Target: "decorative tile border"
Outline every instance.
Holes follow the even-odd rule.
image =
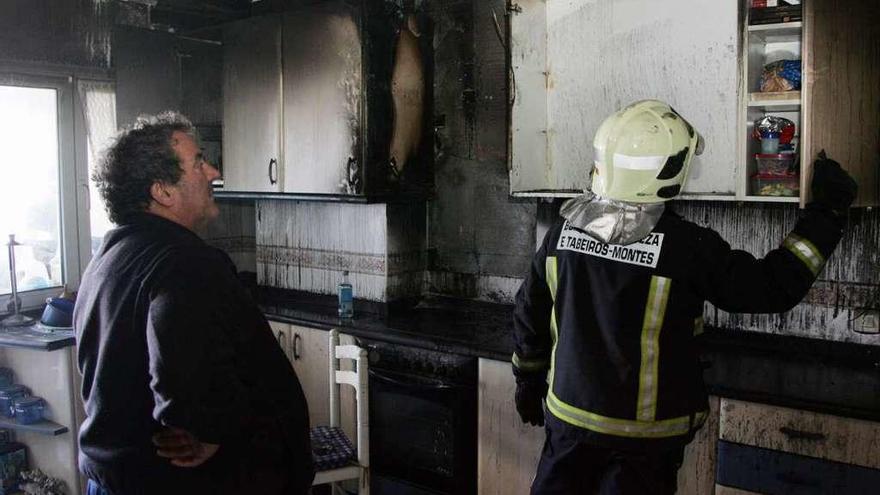
[[[813,285],[802,302],[822,306],[837,308],[864,308],[876,303],[877,298],[880,297],[880,286],[873,284],[868,284],[819,280]]]
[[[384,254],[353,253],[353,252],[303,248],[294,248],[282,246],[275,246],[257,245],[256,250],[257,264],[269,264],[282,266],[303,267],[335,271],[348,270],[348,272],[386,276],[386,262]]]
[[[426,255],[424,251],[415,250],[401,253],[389,253],[387,257],[388,259],[388,277],[414,272],[424,271],[425,267],[425,261]]]
[[[233,253],[254,252],[256,249],[256,242],[254,236],[231,236],[227,237],[222,237],[206,239],[206,243],[212,246],[220,249],[228,253]]]

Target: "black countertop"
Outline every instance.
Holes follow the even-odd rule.
[[[708,328],[699,340],[707,366],[705,378],[709,392],[713,395],[880,421],[880,347],[759,333]],[[354,319],[340,319],[336,314],[336,297],[262,288],[257,293],[261,307],[270,319],[321,329],[336,328],[353,336],[422,348],[508,362],[513,351],[511,305],[443,297],[428,297],[413,305],[394,310],[356,300]]]
[[[355,301],[355,318],[345,319],[337,317],[336,297],[270,289],[262,289],[258,298],[261,307],[270,319],[322,329],[336,328],[350,335],[463,355],[509,361],[513,351],[512,326],[512,306],[508,305],[443,297],[434,297],[423,299],[414,306],[404,307],[389,311],[362,301]]]

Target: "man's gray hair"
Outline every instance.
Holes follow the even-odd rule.
[[[148,208],[152,199],[150,191],[153,184],[157,182],[176,184],[180,178],[182,172],[177,155],[171,145],[173,132],[183,132],[197,139],[196,130],[190,120],[178,112],[167,111],[156,115],[140,115],[133,124],[119,132],[110,146],[106,149],[100,162],[94,171],[92,177],[104,201],[110,220],[117,224],[125,223],[135,214],[143,212]]]

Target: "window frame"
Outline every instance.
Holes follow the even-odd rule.
[[[87,243],[89,234],[87,163],[81,159],[86,154],[81,144],[85,142],[84,128],[75,115],[77,98],[73,76],[47,73],[37,73],[0,67],[0,85],[52,89],[56,91],[57,130],[58,134],[59,230],[61,245],[63,286],[73,291],[78,288],[83,268],[88,260],[88,252],[83,258],[83,238]],[[48,297],[57,296],[60,292],[59,286],[44,289],[19,291],[22,310],[36,309],[42,306]],[[5,314],[7,305],[11,299],[11,294],[0,294],[0,314]],[[85,189],[81,186],[85,179]]]

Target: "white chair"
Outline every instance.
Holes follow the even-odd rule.
[[[346,480],[357,479],[359,483],[359,495],[369,495],[369,431],[368,408],[368,366],[367,351],[355,345],[339,345],[339,332],[334,329],[329,332],[330,390],[330,427],[341,428],[340,407],[340,384],[350,384],[355,390],[356,412],[357,419],[356,430],[357,439],[356,448],[356,460],[346,466],[317,472],[312,485],[332,483],[332,490],[335,494],[338,482]],[[347,371],[340,368],[340,359],[348,359],[354,361],[356,371]]]

